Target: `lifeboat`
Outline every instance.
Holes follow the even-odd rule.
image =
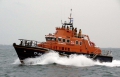
[[[97,60],[99,60],[101,62],[112,62],[113,56],[112,58],[111,51],[107,51],[107,53],[106,54],[102,54],[102,50],[98,47],[96,47],[95,43],[91,41],[88,35],[84,34],[82,34],[82,30],[80,28],[79,30],[73,26],[73,19],[70,14],[69,20],[71,21],[67,22],[63,22],[61,27],[56,27],[56,32],[52,34],[52,33],[47,34],[49,35],[45,35],[46,42],[39,42],[34,40],[18,39],[20,40],[20,44],[13,43],[13,47],[14,47],[21,62],[22,63],[24,63],[24,60],[27,58],[34,58],[42,55],[46,53],[50,52],[50,50],[55,50],[53,51],[60,53],[58,54],[64,56],[68,56],[68,57],[72,54],[85,55],[87,57],[92,59],[96,61]]]

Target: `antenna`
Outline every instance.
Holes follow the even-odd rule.
[[[65,25],[63,26],[70,25],[71,30],[73,27],[73,18],[71,17],[72,13],[72,8],[71,10],[70,17],[67,18],[71,21],[68,23],[66,21],[62,24]]]
[[[61,19],[61,24],[64,25],[62,22],[62,21]]]
[[[70,16],[69,20],[70,18],[70,23],[73,23],[73,18],[71,17],[72,15],[72,8],[71,10]]]
[[[72,9],[71,8],[70,19],[72,14]]]

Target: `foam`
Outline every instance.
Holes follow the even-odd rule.
[[[57,52],[51,51],[49,52],[51,53],[47,53],[39,57],[33,58],[28,58],[24,60],[24,64],[27,65],[40,65],[53,64],[54,63],[62,65],[75,66],[80,67],[93,66],[97,65],[101,66],[114,67],[120,67],[120,60],[112,60],[114,61],[110,63],[108,62],[104,62],[102,63],[98,61],[94,61],[89,58],[85,57],[87,56],[81,55],[70,55],[70,57],[69,58],[65,56],[60,56]],[[13,64],[20,64],[20,62],[18,58]]]

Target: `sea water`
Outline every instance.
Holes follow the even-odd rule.
[[[50,51],[50,53],[47,53],[39,57],[33,58],[29,58],[24,60],[24,63],[26,64],[21,64],[15,51],[13,47],[9,45],[0,45],[0,77],[97,77],[119,77],[120,75],[120,49],[118,48],[102,48],[102,50],[111,50],[114,58],[112,63],[106,62],[100,63],[102,62],[96,61],[94,61],[90,59],[83,55],[71,55],[69,58],[64,56],[59,56],[58,53],[54,52],[55,51]]]

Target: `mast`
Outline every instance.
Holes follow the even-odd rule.
[[[72,10],[71,8],[70,18],[69,16],[70,22],[71,23],[73,23],[73,18],[71,17],[72,15]]]
[[[72,8],[71,10],[70,17],[67,18],[70,20],[67,24],[66,20],[63,24],[64,26],[69,25],[71,29],[72,27],[73,29],[73,18],[71,17],[72,15]]]

